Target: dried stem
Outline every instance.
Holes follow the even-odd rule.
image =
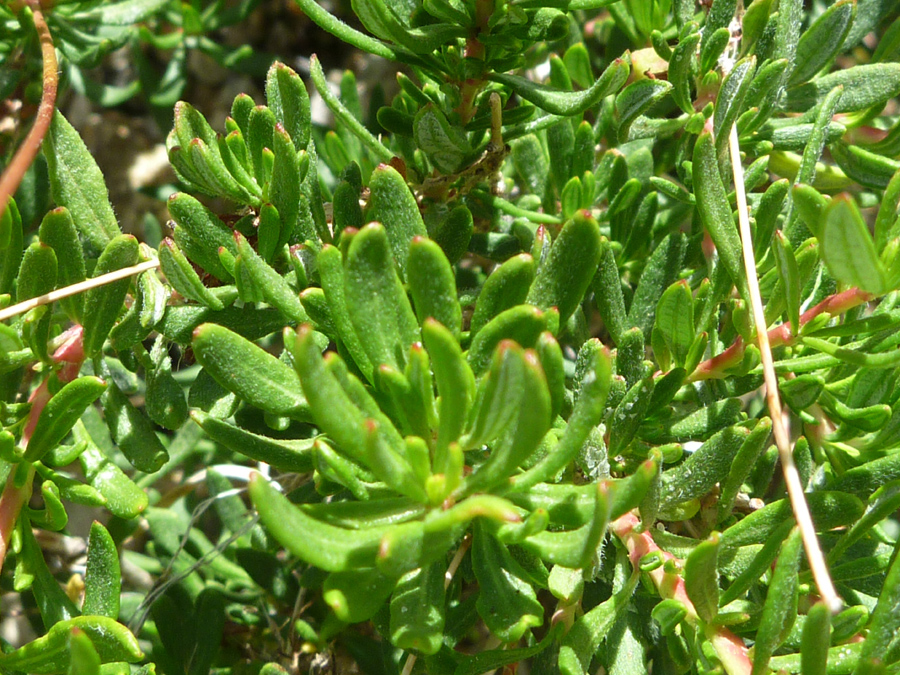
[[[31,310],[39,306],[57,301],[61,299],[141,273],[159,267],[159,261],[155,259],[140,263],[134,266],[124,268],[59,289],[14,305],[0,311],[0,322]]]
[[[0,219],[3,216],[10,200],[18,188],[24,175],[35,159],[52,120],[57,96],[59,79],[58,74],[58,64],[52,37],[46,24],[39,0],[25,0],[25,4],[32,10],[34,24],[40,40],[43,65],[43,92],[34,123],[22,144],[0,178]]]
[[[792,508],[799,527],[812,573],[821,596],[833,613],[840,611],[842,602],[833,585],[824,556],[818,542],[801,481],[793,457],[789,435],[783,419],[778,385],[756,270],[756,265],[749,220],[749,213],[744,186],[744,175],[740,157],[739,140],[736,125],[730,129],[729,146],[734,179],[744,263],[749,288],[752,311],[762,361],[768,407],[773,426],[773,431]]]

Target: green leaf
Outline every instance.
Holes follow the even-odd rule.
[[[612,247],[607,239],[603,238],[601,242],[601,256],[598,271],[593,281],[594,298],[605,325],[616,345],[620,344],[626,331],[631,327],[625,309],[624,298],[622,292],[622,284]]]
[[[476,335],[467,354],[467,359],[475,374],[480,375],[488,366],[496,347],[504,340],[511,340],[526,348],[534,346],[543,331],[547,330],[547,314],[532,305],[519,305],[497,315]]]
[[[387,229],[377,223],[371,223],[353,236],[344,262],[344,287],[348,311],[354,330],[373,365],[387,364],[402,371],[406,363],[406,356],[411,345],[420,339],[419,327],[407,296],[396,270],[389,245],[389,235]],[[408,241],[405,252],[408,256]]]
[[[837,142],[830,146],[832,156],[840,169],[851,179],[867,187],[879,190],[887,188],[893,176],[900,168],[900,162],[894,159],[864,149],[858,146]]]
[[[669,62],[668,81],[673,85],[672,94],[673,99],[684,112],[692,115],[694,111],[691,95],[691,86],[695,67],[694,56],[701,37],[700,33],[693,33],[681,39],[675,47]]]
[[[416,114],[413,124],[413,137],[418,148],[428,156],[434,166],[441,172],[445,174],[450,174],[458,170],[466,159],[471,155],[472,149],[464,133],[459,129],[450,125],[446,118],[440,110],[432,104],[428,104]]]
[[[725,606],[745,594],[750,587],[759,582],[765,573],[771,570],[772,564],[776,559],[784,541],[788,535],[794,523],[793,519],[788,518],[781,523],[768,533],[763,542],[761,548],[757,551],[751,560],[720,596],[720,605]]]
[[[307,473],[313,469],[313,446],[315,439],[279,439],[258,435],[200,411],[191,411],[191,417],[211,439],[232,451],[239,453],[256,461],[263,462],[283,471],[301,473]]]
[[[41,675],[66,672],[71,659],[69,648],[69,637],[73,629],[79,629],[89,638],[100,658],[101,663],[108,663],[120,661],[135,663],[144,657],[134,636],[126,627],[107,617],[93,616],[81,616],[57,623],[43,636],[14,651],[0,654],[0,667],[10,670],[17,670]]]
[[[776,231],[773,247],[778,275],[785,293],[788,311],[787,312],[792,334],[797,335],[800,329],[800,302],[801,282],[800,273],[793,249],[788,241],[780,231]]]
[[[185,298],[196,302],[214,310],[220,310],[224,308],[224,303],[205,286],[191,264],[187,259],[173,240],[166,238],[159,247],[160,268],[173,288]]]
[[[74,222],[68,210],[61,207],[51,211],[43,218],[39,231],[40,242],[55,250],[58,267],[58,275],[57,282],[61,288],[83,281],[86,277],[85,263],[82,248]],[[83,296],[78,294],[59,301],[62,308],[73,322],[81,323],[83,314]]]
[[[13,589],[20,592],[30,588],[34,596],[45,629],[49,629],[56,623],[68,620],[79,615],[78,609],[68,597],[45,563],[44,556],[32,529],[32,525],[44,525],[33,520],[30,524],[27,519],[22,521],[25,526],[20,529],[20,549],[17,553],[16,566],[13,582]],[[49,490],[42,486],[42,496],[46,497],[53,493]],[[55,496],[58,501],[58,490]]]
[[[679,233],[673,233],[668,235],[657,245],[647,261],[636,289],[628,314],[629,327],[637,327],[642,330],[645,342],[649,341],[659,300],[666,289],[676,280],[681,269],[686,243],[684,236]],[[618,273],[609,270],[610,279],[608,283],[612,284],[614,279],[618,279]],[[615,290],[600,289],[604,293],[616,293]],[[621,341],[624,337],[624,332],[619,335]],[[612,301],[618,306],[618,298]]]
[[[195,329],[192,345],[196,358],[205,369],[220,385],[236,394],[247,403],[273,414],[305,420],[309,420],[309,407],[302,393],[297,375],[289,366],[239,335],[222,326],[206,323]]]
[[[872,614],[865,640],[859,656],[859,663],[854,673],[867,672],[866,667],[874,667],[879,664],[893,642],[900,626],[896,609],[900,600],[900,558],[896,554],[895,550],[891,564],[883,583],[879,597]]]
[[[57,205],[67,208],[79,232],[96,252],[103,251],[113,238],[120,236],[121,232],[110,204],[106,185],[101,172],[78,133],[57,109],[46,136],[44,148],[48,166],[52,196]]]
[[[417,237],[411,242],[407,274],[417,316],[421,325],[427,318],[432,318],[447,327],[457,339],[461,330],[462,310],[457,297],[456,283],[451,265],[437,243],[425,238]]]
[[[577,529],[565,531],[542,531],[525,539],[521,546],[535,553],[548,563],[574,568],[589,568],[597,563],[600,553],[598,548],[606,533],[612,507],[608,486],[601,482],[591,486],[590,490],[593,501],[593,508],[586,523]]]
[[[334,230],[336,236],[346,228],[359,229],[364,226],[363,214],[359,202],[359,189],[347,181],[341,181],[333,194],[333,210]]]
[[[305,150],[309,142],[311,126],[311,116],[309,96],[301,78],[291,68],[280,62],[274,62],[268,71],[265,86],[267,104],[292,140],[296,151]]]
[[[391,166],[381,165],[374,170],[369,182],[370,196],[365,214],[366,221],[376,221],[382,225],[389,241],[394,260],[400,271],[401,279],[405,279],[405,272],[412,241],[416,236],[427,237],[427,232],[416,200],[402,176]]]
[[[712,622],[718,614],[719,592],[717,565],[719,546],[719,535],[715,533],[706,540],[699,543],[685,560],[684,575],[684,583],[687,594],[701,620],[708,623]]]
[[[106,500],[106,507],[113,515],[128,520],[136,517],[147,507],[148,499],[146,493],[127,477],[112,461],[105,457],[93,441],[83,424],[79,421],[73,429],[73,435],[76,441],[85,443],[86,447],[79,457],[82,469],[88,481]]]
[[[719,170],[713,138],[708,132],[703,132],[697,140],[693,155],[693,178],[698,209],[703,226],[713,240],[720,258],[733,282],[738,288],[744,301],[749,302],[749,293],[742,263],[741,243]]]
[[[807,81],[828,64],[837,55],[844,45],[844,41],[850,31],[856,11],[856,3],[852,0],[838,0],[819,16],[800,37],[796,50],[796,65],[788,80],[788,87]]]
[[[164,316],[158,327],[159,331],[169,339],[180,345],[190,345],[193,331],[204,322],[215,323],[231,330],[245,338],[255,340],[271,334],[284,326],[284,319],[282,314],[276,310],[268,308],[260,309],[230,306],[219,312],[203,307],[193,306],[167,307]],[[233,292],[234,288],[228,289]]]
[[[226,604],[222,592],[216,587],[207,587],[201,592],[196,600],[192,623],[193,627],[194,647],[191,653],[187,675],[205,675],[209,673],[216,656],[220,650],[226,618]]]
[[[350,530],[325,523],[307,515],[303,510],[292,504],[261,475],[253,473],[249,485],[250,497],[260,516],[262,522],[275,539],[294,555],[308,563],[326,571],[335,572],[373,566],[386,527],[376,527],[359,530]]]
[[[446,327],[434,320],[425,320],[422,329],[422,337],[432,363],[435,381],[440,399],[439,405],[437,447],[434,462],[435,473],[444,473],[447,469],[446,451],[450,444],[458,440],[464,428],[475,389],[474,375],[469,367],[455,338]]]
[[[38,460],[62,442],[85,411],[107,388],[106,383],[98,377],[89,376],[75,379],[64,386],[50,399],[38,417],[36,425],[28,442],[24,455],[24,460],[32,462]]]
[[[790,502],[786,498],[771,503],[752,513],[728,528],[722,534],[720,540],[722,548],[743,546],[765,543],[776,529],[793,518]],[[817,532],[822,532],[855,522],[864,512],[863,504],[858,498],[845,492],[829,491],[807,493],[806,497]],[[837,489],[850,489],[838,483]]]
[[[499,378],[517,383],[518,405],[514,408],[509,428],[505,430],[498,442],[494,443],[490,455],[466,480],[466,491],[487,491],[494,486],[508,479],[514,470],[534,454],[551,424],[550,412],[551,404],[545,378],[535,353],[531,351],[523,351],[516,345],[504,341],[498,347],[494,360],[500,362]],[[505,401],[498,401],[499,405],[509,407],[515,400],[508,396]],[[513,371],[506,375],[508,368]]]
[[[758,461],[768,442],[772,426],[771,420],[767,418],[762,418],[751,431],[736,455],[732,466],[725,480],[721,483],[717,514],[717,522],[722,524],[732,513],[734,504],[743,484]]]
[[[618,122],[618,137],[620,142],[626,142],[629,138],[629,130],[638,117],[663,99],[673,89],[673,85],[665,80],[648,79],[644,78],[629,85],[616,96],[615,105]]]
[[[876,250],[883,251],[884,247],[889,239],[893,239],[896,235],[897,225],[897,211],[900,204],[900,170],[898,170],[890,180],[884,192],[875,221],[874,231]]]
[[[14,199],[10,198],[0,218],[0,270],[0,294],[10,293],[18,273],[23,252],[23,234],[21,218]]]
[[[520,518],[513,506],[505,500],[489,495],[477,495],[464,500],[446,510],[436,509],[429,513],[424,520],[405,523],[393,527],[386,532],[379,548],[377,562],[379,568],[386,573],[402,575],[411,570],[445,558],[448,551],[454,546],[470,523],[477,518],[487,518],[494,521],[518,522]]]
[[[444,576],[446,571],[444,565],[439,561],[425,567],[414,570],[401,577],[393,592],[390,603],[390,635],[391,643],[404,650],[415,650],[424,654],[436,654],[443,644],[445,620]]]
[[[564,91],[536,83],[524,77],[499,73],[491,73],[488,78],[509,88],[523,99],[533,103],[545,111],[555,115],[570,116],[579,114],[594,106],[606,96],[616,92],[626,82],[630,69],[630,57],[627,53],[622,57],[614,60],[590,88],[579,92]]]
[[[221,281],[230,281],[232,276],[221,263],[218,251],[223,248],[233,255],[238,255],[232,231],[213,213],[192,196],[182,193],[174,193],[168,200],[168,210],[176,224],[173,236],[174,240],[185,253],[188,258]]]
[[[353,133],[378,161],[389,162],[395,155],[375,137],[341,102],[330,89],[319,59],[314,54],[310,60],[310,74],[314,85],[331,111],[342,124]],[[328,31],[333,32],[332,27],[337,30],[336,34],[343,36],[348,34],[353,35],[349,42],[358,46],[364,43],[368,47],[361,47],[367,51],[392,58],[393,52],[384,44],[354,30],[331,15],[316,4],[314,0],[298,0],[307,15]]]
[[[121,585],[121,577],[118,552],[115,543],[107,530],[96,520],[91,526],[89,538],[85,578],[85,595],[82,611],[84,615],[104,616],[117,620],[119,613]]]
[[[534,278],[535,266],[533,258],[527,254],[518,254],[494,269],[485,282],[477,298],[469,327],[470,335],[475,336],[489,321],[500,313],[524,302]]]
[[[831,611],[824,602],[820,601],[815,604],[808,610],[802,632],[800,649],[801,661],[801,675],[827,675],[828,650],[822,647],[831,643]]]
[[[96,8],[88,14],[105,25],[133,26],[145,20],[157,13],[167,4],[166,0],[121,0],[113,3],[107,3],[101,8]]]
[[[784,80],[791,64],[787,58],[774,59],[760,65],[746,98],[753,102],[758,111],[754,117],[747,123],[741,124],[740,132],[745,133],[754,130],[767,121],[773,114],[782,94]],[[771,19],[776,21],[777,16]]]
[[[391,594],[397,582],[396,578],[386,576],[375,568],[333,572],[325,579],[322,590],[323,600],[332,610],[337,618],[346,623],[357,623],[369,620],[380,609]]]
[[[153,425],[149,419],[135,407],[115,382],[111,380],[101,400],[105,414],[106,423],[116,444],[131,464],[137,469],[146,473],[153,473],[159,470],[169,458],[168,453],[157,436]]]
[[[307,322],[309,318],[296,293],[289,285],[285,279],[260,257],[240,232],[235,232],[234,237],[238,253],[243,263],[246,273],[250,280],[259,291],[267,303],[279,310],[290,322],[301,323]]]
[[[554,241],[547,258],[540,266],[525,301],[544,310],[557,307],[560,317],[560,324],[564,325],[581,302],[596,272],[601,256],[601,239],[599,225],[596,220],[586,213],[578,213],[574,219],[566,223]]]
[[[775,650],[786,638],[797,617],[799,585],[798,578],[799,567],[802,550],[802,540],[799,529],[795,528],[788,537],[780,552],[771,578],[756,637],[754,648],[752,674],[757,675],[767,672],[767,665]]]
[[[461,660],[452,675],[478,675],[511,664],[516,664],[531,659],[536,656],[552,653],[551,646],[558,637],[562,627],[562,623],[553,625],[541,641],[529,647],[510,649],[501,648],[482,651]]]
[[[618,455],[624,451],[634,438],[639,426],[649,410],[655,383],[652,376],[648,376],[634,383],[618,403],[613,411],[609,425],[610,440],[609,445],[609,453],[613,456]]]
[[[80,630],[76,628],[70,632],[68,645],[70,662],[67,671],[68,675],[100,675],[101,660],[89,638]]]
[[[717,153],[723,153],[733,126],[744,109],[744,104],[756,71],[756,58],[752,56],[738,61],[725,77],[717,95],[713,120],[713,131]]]
[[[56,287],[58,272],[58,264],[56,254],[52,248],[40,242],[34,242],[25,250],[16,282],[16,301],[20,302],[43,295],[51,291]]]
[[[84,350],[87,355],[92,356],[99,353],[122,308],[131,282],[130,277],[90,289],[85,295],[84,308]],[[101,255],[94,270],[93,278],[116,270],[135,265],[138,261],[139,249],[137,240],[131,235],[120,235],[111,239]]]
[[[176,431],[188,420],[188,408],[182,387],[172,375],[171,360],[168,354],[168,344],[162,336],[158,336],[151,350],[150,359],[152,366],[145,369],[146,390],[145,395],[145,409],[149,418],[164,428]]]
[[[704,27],[703,36],[700,53],[700,74],[707,74],[715,69],[731,38],[731,31],[727,24],[720,27],[715,27],[708,21]],[[730,5],[735,3],[729,0]]]
[[[726,477],[735,457],[751,431],[743,426],[733,426],[724,429],[715,434],[681,464],[663,473],[662,482],[661,506],[665,510],[690,499],[703,496],[719,482]]]
[[[555,449],[532,468],[514,478],[512,491],[520,492],[530,489],[539,482],[552,480],[562,469],[571,463],[582,449],[591,432],[600,422],[604,413],[612,377],[612,368],[608,351],[604,348],[594,352],[593,361],[581,380],[581,391],[576,405],[568,420],[565,431]]]
[[[369,381],[373,382],[373,365],[364,347],[353,326],[347,306],[344,283],[343,258],[340,249],[327,244],[321,250],[316,259],[325,299],[330,310],[332,320],[339,338],[356,365]]]
[[[900,507],[900,481],[894,480],[880,487],[870,496],[865,513],[853,526],[840,537],[828,554],[828,559],[833,562],[841,559],[841,555],[853,544],[868,535],[875,526]]]
[[[863,110],[883,103],[900,94],[900,63],[876,63],[853,66],[845,69],[841,69],[817,78],[810,82],[787,91],[786,108],[790,111],[805,111],[811,109],[833,89],[838,86],[844,86],[843,93],[837,105],[837,112],[851,112]]]
[[[273,130],[272,145],[274,156],[271,178],[265,193],[280,216],[281,234],[275,249],[280,250],[294,235],[298,228],[301,211],[298,185],[302,183],[309,169],[309,160],[304,151],[299,157],[288,133],[280,123],[276,123]]]
[[[542,369],[546,380],[551,399],[551,419],[555,420],[561,411],[565,403],[566,392],[565,383],[566,379],[565,370],[565,359],[560,345],[550,332],[546,332],[541,335],[535,348]]]
[[[504,546],[484,530],[483,526],[475,524],[471,553],[473,570],[480,587],[476,607],[485,624],[492,634],[505,643],[516,643],[530,628],[543,625],[543,609],[535,594],[535,590],[526,575]]]
[[[623,588],[607,600],[599,604],[578,619],[562,641],[559,654],[559,670],[562,675],[585,675],[588,671],[591,659],[621,613],[628,604],[640,575],[632,575]]]
[[[474,221],[471,213],[465,205],[458,205],[452,209],[440,223],[431,226],[429,235],[441,247],[451,264],[458,262],[468,249],[474,228]]]
[[[336,354],[330,353],[327,361],[323,360],[313,340],[312,333],[308,326],[301,326],[293,345],[288,338],[286,342],[292,350],[294,362],[316,423],[336,444],[349,457],[366,465],[373,473],[402,494],[407,494],[421,501],[425,501],[424,486],[406,457],[406,447],[399,434],[358,380],[347,373],[346,368]]]
[[[872,238],[855,202],[849,195],[840,195],[832,199],[825,209],[820,239],[820,249],[822,258],[835,278],[844,283],[875,293],[885,292],[885,274],[876,252]]]
[[[684,368],[689,351],[694,340],[694,322],[693,299],[690,288],[686,281],[682,280],[672,285],[664,292],[659,301],[656,312],[656,327],[661,333],[667,348],[674,358],[677,366]]]

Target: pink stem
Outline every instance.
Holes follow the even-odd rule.
[[[834,315],[841,314],[876,297],[855,287],[846,291],[830,296],[801,315],[800,320],[801,328],[821,314],[826,313]],[[745,343],[739,337],[731,346],[716,356],[701,363],[689,377],[689,381],[695,381],[725,377],[725,370],[739,363],[745,352]],[[772,348],[785,345],[793,345],[797,340],[797,336],[791,334],[789,324],[784,323],[768,331],[769,341]]]
[[[21,485],[17,485],[18,467],[14,467],[8,478],[0,499],[0,570],[8,552],[9,542],[23,507],[31,497],[34,472],[33,464],[28,464],[25,478]],[[61,337],[59,346],[51,357],[55,363],[62,364],[56,376],[64,384],[76,378],[84,359],[83,342],[83,331],[81,325],[75,325],[67,330]],[[36,426],[41,413],[51,397],[47,378],[34,391],[29,398],[31,406],[20,444],[25,449]]]
[[[679,600],[687,610],[685,619],[693,625],[701,625],[728,675],[749,675],[752,670],[752,663],[747,654],[747,649],[740,638],[725,627],[706,624],[701,622],[693,605],[687,594],[683,578],[678,574],[667,572],[663,564],[648,573],[662,598]],[[641,523],[634,513],[627,513],[611,523],[610,529],[626,545],[632,564],[637,568],[641,558],[650,553],[659,553],[666,561],[673,560],[680,563],[675,556],[659,547],[648,531],[636,532],[634,528]]]

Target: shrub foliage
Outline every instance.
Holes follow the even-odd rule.
[[[37,161],[0,219],[0,307],[40,299],[0,324],[0,527],[4,590],[18,592],[39,638],[1,650],[2,672],[98,674],[296,671],[351,662],[370,675],[475,675],[527,662],[535,673],[859,673],[897,673],[900,577],[894,512],[900,507],[900,216],[900,44],[895,2],[876,1],[718,0],[700,8],[691,0],[353,0],[360,31],[310,0],[297,0],[311,21],[358,49],[404,66],[390,102],[372,92],[368,113],[349,70],[334,90],[315,55],[310,62],[311,86],[333,114],[332,130],[312,123],[309,89],[297,73],[278,61],[267,71],[264,104],[240,94],[220,130],[186,101],[177,102],[165,147],[178,179],[163,237],[142,242],[120,230],[101,172],[74,127],[56,110]],[[205,34],[244,19],[257,3],[124,1],[62,3],[44,12],[71,85],[110,106],[140,92],[157,108],[172,105],[183,87],[186,50],[198,48],[230,66],[261,56],[223,50]],[[820,598],[778,466],[744,255],[752,249],[799,481],[843,607],[836,613]],[[119,90],[89,80],[89,68],[121,45],[174,50],[162,79],[144,74]],[[0,85],[11,96],[35,73],[37,2],[3,8],[3,61],[32,64]],[[86,561],[59,561],[47,544],[85,507],[106,509],[87,537]],[[753,240],[741,242],[736,218],[747,203]],[[82,282],[89,290],[49,301],[40,296]]]

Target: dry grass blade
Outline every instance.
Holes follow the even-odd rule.
[[[744,186],[744,175],[740,157],[739,141],[736,126],[731,127],[729,141],[730,156],[734,179],[744,264],[751,296],[752,313],[763,367],[767,403],[773,425],[773,431],[792,508],[800,529],[809,564],[821,597],[834,614],[841,610],[842,602],[833,585],[826,562],[817,538],[798,472],[793,457],[789,435],[784,423],[778,385],[756,270],[756,265],[749,220],[749,211]]]
[[[40,296],[35,297],[4,309],[0,310],[0,322],[31,310],[39,306],[51,303],[67,297],[147,271],[159,267],[159,261],[155,259],[134,266],[121,269],[62,288]]]

